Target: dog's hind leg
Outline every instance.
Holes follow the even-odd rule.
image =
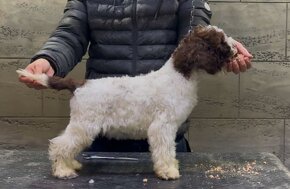
[[[70,123],[66,129],[63,134],[51,140],[50,139],[49,153],[49,157],[52,163],[52,172],[55,177],[63,179],[68,179],[73,178],[78,176],[75,170],[81,169],[81,164],[75,160],[75,156],[79,154],[82,150],[91,144],[93,140],[89,133],[83,127],[79,126],[75,126]]]
[[[148,141],[150,146],[150,150],[152,154],[152,158],[154,165],[154,170],[158,177],[165,180],[172,179],[177,179],[180,177],[178,167],[178,162],[176,159],[175,139],[176,135],[176,126],[169,123],[163,119],[158,119],[153,122],[150,126],[148,130]]]

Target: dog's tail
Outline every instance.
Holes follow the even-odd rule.
[[[40,84],[48,88],[59,90],[68,90],[72,92],[73,93],[76,89],[77,88],[82,86],[83,84],[84,86],[85,81],[77,81],[73,79],[69,78],[63,78],[55,76],[50,77],[45,74],[33,74],[23,69],[19,69],[15,72],[17,72],[19,76],[23,76],[35,81]]]

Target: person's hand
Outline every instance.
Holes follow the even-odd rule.
[[[235,46],[237,49],[237,55],[227,66],[227,71],[229,72],[233,72],[236,74],[237,74],[241,72],[245,72],[247,69],[251,68],[251,61],[253,57],[241,43],[236,41]]]
[[[49,62],[45,59],[37,59],[26,67],[25,70],[26,70],[34,74],[41,74],[43,73],[49,76],[53,76],[54,75],[54,71]],[[43,86],[35,81],[23,76],[21,76],[20,78],[19,76],[19,81],[27,85],[29,88],[42,89],[47,88]]]

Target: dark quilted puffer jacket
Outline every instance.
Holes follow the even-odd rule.
[[[191,10],[193,7],[192,22],[192,26],[209,24],[211,13],[207,4],[202,0],[100,0],[68,0],[65,10],[64,15],[55,31],[41,49],[32,59],[45,58],[50,62],[58,76],[64,77],[79,62],[87,50],[89,44],[89,58],[87,62],[87,70],[86,77],[90,79],[111,76],[115,76],[128,75],[133,76],[155,70],[159,69],[174,50],[179,40],[188,32],[191,15]]]

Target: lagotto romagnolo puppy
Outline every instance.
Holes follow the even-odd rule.
[[[155,173],[159,178],[166,179],[176,179],[180,177],[178,163],[176,159],[175,144],[175,139],[178,128],[188,117],[197,103],[197,73],[203,70],[210,74],[214,74],[222,70],[225,66],[234,56],[236,52],[233,39],[229,37],[220,29],[214,26],[200,27],[197,27],[184,38],[162,68],[147,74],[134,77],[127,77],[129,76],[88,80],[81,82],[77,82],[71,79],[66,79],[55,77],[49,77],[44,74],[38,75],[34,75],[24,70],[17,70],[18,74],[32,79],[49,88],[60,90],[67,89],[74,93],[70,101],[70,107],[71,111],[69,124],[63,133],[50,141],[49,151],[49,155],[52,165],[52,174],[56,177],[64,179],[77,177],[76,170],[81,169],[81,164],[74,159],[81,151],[90,145],[96,136],[103,135],[109,138],[121,139],[147,139],[150,146]]]

